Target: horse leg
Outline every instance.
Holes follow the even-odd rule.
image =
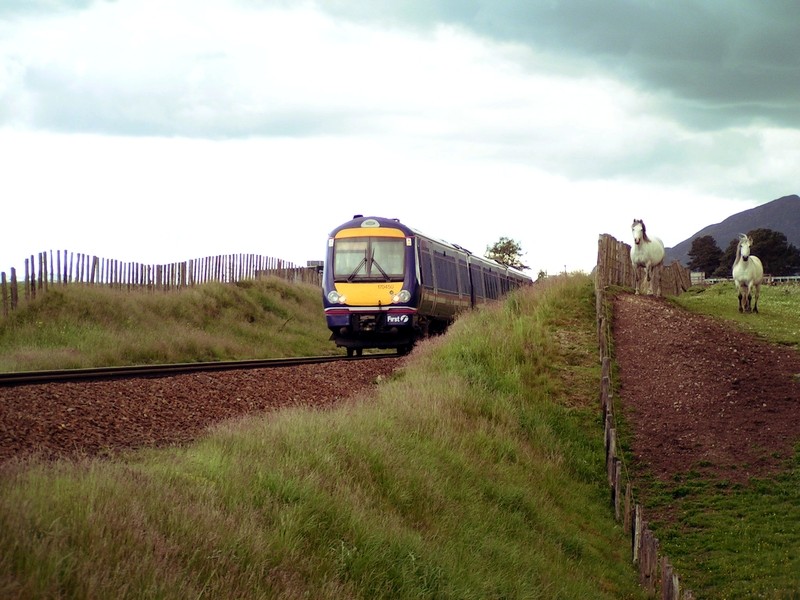
[[[750,313],[752,304],[751,305],[752,299],[752,284],[747,284],[746,291],[746,297],[745,312]]]
[[[753,305],[752,309],[754,313],[758,313],[758,301],[760,293],[760,284],[756,284],[754,287],[754,296]]]
[[[743,296],[742,291],[740,286],[738,294],[738,310],[741,314],[742,313],[744,309]]]
[[[635,293],[637,296],[640,292],[639,290],[640,284],[639,265],[634,265],[633,269],[634,275],[634,285]]]
[[[660,297],[662,294],[661,284],[662,266],[657,266],[653,268],[653,287],[655,295]]]

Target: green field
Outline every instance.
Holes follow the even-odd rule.
[[[586,275],[549,279],[492,307],[462,316],[446,334],[416,347],[403,371],[351,405],[324,412],[296,409],[222,425],[189,446],[131,452],[113,460],[19,461],[0,467],[0,597],[41,598],[473,598],[612,599],[645,597],[630,559],[630,541],[610,508],[598,401],[599,373],[593,283]],[[5,370],[149,361],[160,362],[331,352],[317,289],[272,282],[151,295],[41,298],[0,325],[1,356],[13,355]],[[781,477],[739,488],[719,488],[691,474],[651,494],[654,502],[685,502],[687,519],[676,525],[653,524],[664,550],[696,598],[797,598],[800,538],[800,466],[796,458]],[[761,315],[738,315],[732,289],[715,288],[683,294],[678,304],[738,322],[782,343],[797,343],[797,293],[764,290]],[[783,296],[788,297],[785,316],[772,320]],[[647,484],[647,473],[631,474]]]
[[[676,303],[690,311],[732,321],[744,329],[775,343],[793,346],[800,346],[800,285],[790,285],[762,286],[758,305],[759,313],[739,313],[737,294],[733,282],[715,284],[707,288],[696,286],[675,299]]]
[[[127,365],[286,357],[343,353],[328,341],[329,333],[321,313],[321,292],[316,286],[289,283],[279,278],[271,277],[232,284],[212,283],[173,292],[131,292],[100,286],[71,285],[60,287],[52,286],[48,292],[0,321],[0,372]]]
[[[627,541],[608,506],[602,438],[595,401],[599,378],[591,279],[580,277],[533,288],[500,304],[459,319],[447,335],[424,343],[414,351],[407,369],[356,404],[326,412],[295,410],[225,424],[191,446],[133,452],[115,461],[92,460],[4,465],[0,495],[0,597],[318,598],[643,598],[626,549]],[[99,316],[119,328],[117,309],[94,307]],[[278,330],[289,317],[273,324]]]

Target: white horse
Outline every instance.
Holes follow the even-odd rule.
[[[653,291],[652,279],[654,268],[662,264],[665,254],[664,243],[658,238],[649,238],[643,220],[635,219],[631,226],[634,242],[630,252],[631,261],[633,265],[634,275],[635,293],[639,295],[641,282],[640,268],[644,268],[647,281],[652,295]],[[659,275],[656,293],[660,295],[660,277]]]
[[[760,288],[763,277],[763,266],[761,260],[756,256],[749,253],[753,242],[752,238],[744,234],[740,234],[735,261],[733,265],[732,272],[736,288],[738,292],[739,312],[751,312],[758,313],[758,301],[760,293]]]

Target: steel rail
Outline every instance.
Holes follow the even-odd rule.
[[[360,356],[347,357],[337,356],[325,356],[294,358],[252,359],[246,360],[124,366],[55,370],[49,370],[0,373],[0,386],[32,385],[70,381],[92,381],[128,378],[160,377],[191,373],[300,366],[306,364],[315,364],[345,360],[350,361],[397,357],[397,354],[369,354]]]

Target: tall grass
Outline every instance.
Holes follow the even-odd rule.
[[[130,292],[99,286],[52,287],[48,292],[0,321],[0,371],[13,371],[180,362],[187,362],[325,354],[336,352],[325,325],[319,289],[315,286],[289,283],[276,277],[233,284],[212,283],[173,292]]]
[[[0,594],[7,597],[314,598],[543,598],[644,598],[629,560],[629,543],[609,509],[596,392],[599,378],[591,279],[579,275],[519,292],[505,302],[460,318],[446,335],[419,345],[402,373],[342,407],[324,412],[297,409],[223,424],[191,446],[134,452],[118,461],[28,462],[6,465],[0,472]]]

